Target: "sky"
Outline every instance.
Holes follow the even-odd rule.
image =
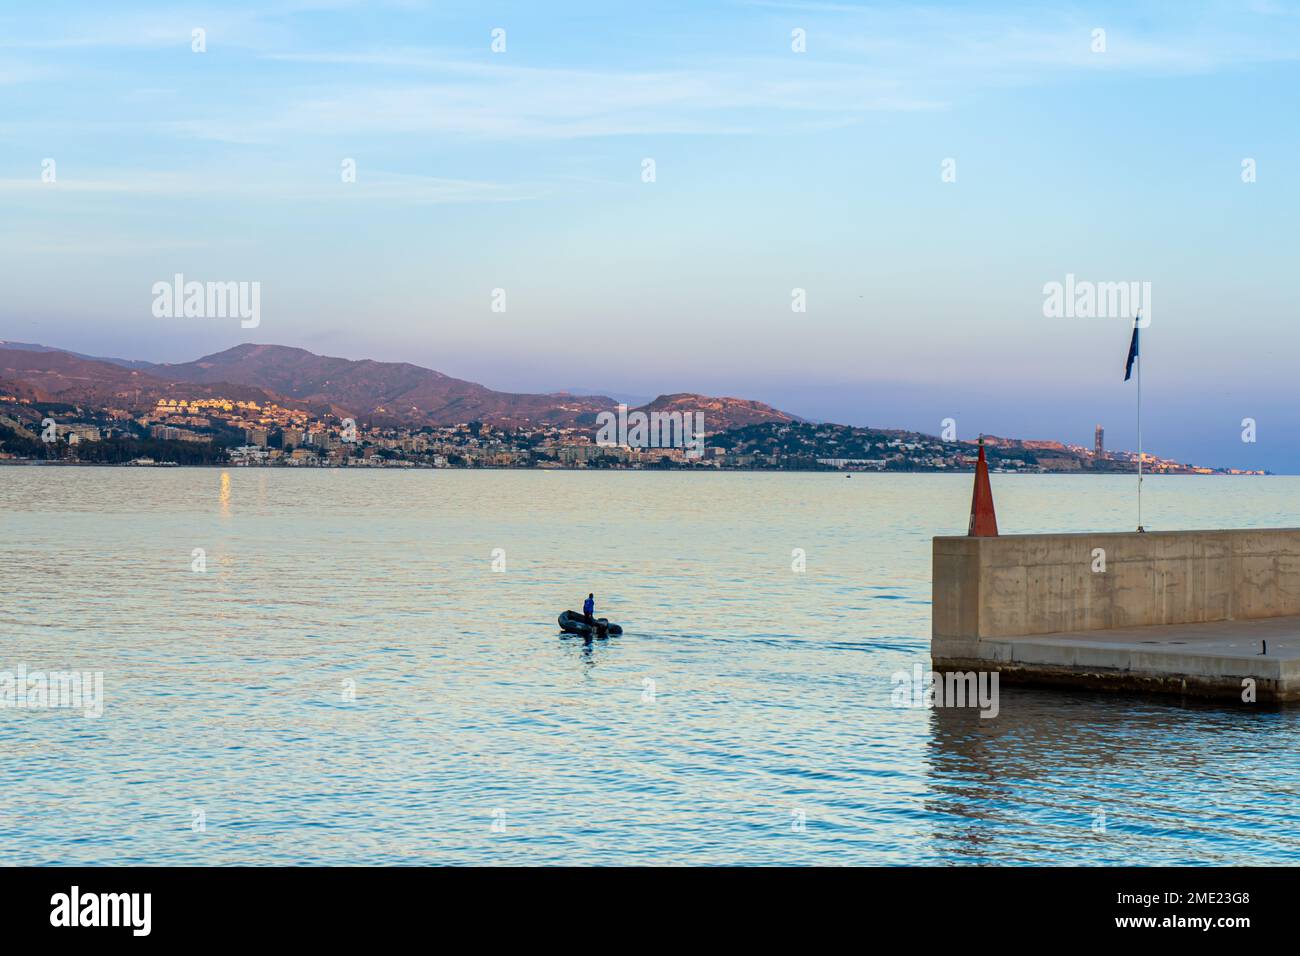
[[[499,389],[645,396],[684,391],[758,399],[807,418],[936,432],[952,417],[960,439],[985,433],[1090,444],[1100,422],[1111,448],[1136,448],[1136,383],[1121,381],[1133,316],[1045,315],[1045,286],[1066,281],[1151,283],[1142,347],[1144,444],[1148,451],[1196,463],[1300,473],[1300,324],[1295,321],[1300,183],[1300,6],[1266,1],[1084,4],[772,2],[525,3],[310,0],[163,4],[48,1],[0,8],[0,338],[111,356],[182,362],[248,341],[292,345],[329,355],[413,362]],[[188,280],[260,283],[261,311],[256,329],[226,317],[156,317],[152,286],[179,273]]]

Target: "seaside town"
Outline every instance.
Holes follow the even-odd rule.
[[[335,415],[313,417],[308,411],[269,403],[221,398],[161,399],[144,413],[116,407],[90,408],[0,393],[0,462],[107,464],[143,466],[220,465],[267,467],[668,469],[739,469],[868,472],[941,472],[973,469],[977,443],[910,432],[807,422],[766,422],[709,434],[692,447],[660,440],[652,427],[648,442],[603,443],[596,427],[540,425],[507,428],[474,421],[447,426],[407,427],[363,424]],[[1103,428],[1098,426],[1092,448],[1052,441],[1023,441],[985,436],[990,469],[1006,473],[1118,473],[1136,470],[1137,454],[1105,449]],[[1145,454],[1143,470],[1161,474],[1263,474],[1259,471],[1202,467]],[[682,435],[681,429],[663,428],[663,434]]]

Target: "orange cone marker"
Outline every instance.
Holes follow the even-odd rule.
[[[985,454],[983,436],[979,440],[979,451],[972,500],[968,536],[998,536],[997,524],[987,464]]]

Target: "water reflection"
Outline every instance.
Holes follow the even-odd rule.
[[[223,471],[220,476],[219,505],[219,513],[222,518],[229,518],[230,514],[230,502],[231,488],[230,473]]]
[[[601,639],[564,632],[560,632],[559,639],[564,646],[577,653],[586,668],[594,667],[598,650],[605,647],[608,643],[608,639]]]
[[[5,752],[38,757],[43,771],[0,793],[0,858],[63,863],[795,863],[802,864],[1299,862],[1300,711],[1242,711],[1136,698],[1001,688],[1000,716],[891,707],[890,674],[928,659],[930,534],[966,527],[968,476],[707,475],[502,472],[374,473],[330,470],[7,468],[0,483],[0,625],[5,663],[104,671],[105,715],[94,723],[38,710],[0,713]],[[1300,480],[1211,480],[1151,480],[1151,526],[1300,522]],[[1077,530],[1131,523],[1131,484],[1102,478],[998,479],[999,517],[1009,530]],[[627,631],[606,642],[559,634],[554,615],[593,588]],[[207,837],[191,833],[189,808],[207,808]],[[508,809],[509,839],[489,830],[496,807]],[[495,574],[487,557],[497,547],[511,555],[507,571]],[[192,549],[206,549],[207,573],[191,571]],[[791,568],[792,548],[805,549],[806,568]],[[343,680],[355,681],[355,699],[339,699]]]
[[[1242,863],[1300,859],[1300,801],[1296,800],[1297,760],[1289,748],[1300,719],[1295,709],[1234,707],[1203,701],[1055,691],[1003,686],[999,717],[983,720],[973,709],[939,708],[930,711],[926,761],[934,851],[938,856],[976,862],[1032,862],[1058,846],[1063,854],[1082,852],[1080,862],[1143,863],[1168,852],[1168,861]],[[1257,841],[1266,830],[1272,845],[1264,850]],[[1185,850],[1194,837],[1198,853]]]

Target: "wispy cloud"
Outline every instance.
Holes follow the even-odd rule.
[[[317,169],[309,173],[280,168],[243,176],[226,173],[203,173],[135,172],[113,179],[78,179],[64,175],[53,183],[41,182],[38,177],[0,179],[0,192],[28,198],[45,197],[54,198],[65,194],[108,197],[248,198],[260,201],[307,202],[325,201],[430,204],[522,201],[547,195],[548,187],[535,184],[513,184],[393,173],[381,170],[363,169],[356,182],[342,183],[338,168]]]
[[[787,16],[808,30],[810,48],[866,57],[916,77],[961,78],[967,82],[995,81],[1009,71],[1023,71],[1026,81],[1078,69],[1162,72],[1207,72],[1240,64],[1300,60],[1300,20],[1294,11],[1269,2],[1210,3],[1193,7],[1178,3],[1119,7],[1045,7],[1023,10],[960,5],[860,4],[788,0],[746,0],[745,6]],[[1106,32],[1105,54],[1092,50],[1093,29]],[[1156,16],[1162,7],[1169,17]]]
[[[439,75],[436,79],[364,84],[331,83],[331,89],[269,107],[253,115],[242,109],[229,115],[187,120],[172,127],[179,133],[237,143],[270,142],[287,134],[323,137],[384,134],[440,134],[488,139],[554,139],[653,134],[717,135],[798,129],[811,116],[820,124],[831,114],[850,117],[873,111],[902,111],[942,109],[942,101],[907,94],[896,82],[872,69],[852,64],[830,64],[784,58],[714,61],[695,68],[655,71],[585,70],[480,64],[466,61],[424,59],[408,51],[399,54],[309,55],[292,57],[292,61],[359,66],[381,63]]]
[[[139,9],[124,5],[88,5],[75,16],[62,15],[42,20],[25,20],[12,12],[0,18],[0,49],[49,50],[188,48],[194,28],[203,28],[213,40],[235,48],[258,49],[273,43],[290,44],[296,34],[292,26],[306,17],[343,11],[366,5],[411,9],[420,6],[410,0],[287,0],[252,2],[228,1],[220,5],[208,4]]]
[[[75,25],[47,23],[44,31],[9,30],[0,45],[45,51],[71,71],[83,66],[60,51],[86,47],[167,47],[187,51],[193,26],[208,29],[213,50],[238,57],[252,83],[236,76],[219,97],[200,89],[157,111],[154,128],[173,137],[253,146],[376,135],[453,137],[459,140],[528,141],[647,135],[714,135],[796,132],[847,125],[871,113],[943,110],[990,87],[1037,83],[1088,71],[1205,72],[1237,65],[1300,58],[1300,20],[1268,2],[1199,8],[1156,29],[1121,11],[978,9],[955,6],[753,0],[746,4],[756,19],[735,35],[719,34],[716,44],[672,52],[674,34],[648,39],[634,63],[610,63],[603,44],[592,44],[584,63],[538,63],[547,50],[537,46],[502,57],[486,55],[486,26],[479,30],[479,50],[349,43],[349,33],[306,28],[350,11],[359,0],[286,0],[271,4],[154,12],[130,11]],[[0,63],[0,85],[31,79],[34,67]],[[789,30],[807,30],[808,53],[789,52]],[[177,71],[180,79],[205,76],[213,59]],[[1106,29],[1106,53],[1092,52],[1091,30]]]
[[[1048,81],[1085,71],[1208,72],[1241,64],[1300,59],[1300,36],[1294,23],[1259,30],[1256,15],[1240,9],[1246,23],[1225,28],[1222,19],[1183,17],[1176,28],[1142,29],[1111,13],[1092,14],[1075,10],[1018,12],[957,7],[758,2],[749,5],[774,19],[764,52],[722,38],[711,52],[698,51],[666,68],[643,65],[581,67],[522,65],[520,61],[411,46],[267,51],[260,58],[285,69],[283,92],[225,114],[213,113],[171,126],[176,133],[234,143],[271,143],[279,136],[438,135],[498,140],[554,140],[656,134],[717,135],[799,131],[849,123],[871,112],[940,110],[985,88]],[[807,31],[808,54],[787,53],[789,30],[796,26]],[[1106,52],[1093,51],[1093,29],[1106,30]]]
[[[0,60],[0,86],[6,86],[37,82],[49,78],[53,72],[50,68],[5,58]]]
[[[37,239],[23,236],[0,236],[0,250],[17,255],[62,256],[91,256],[97,258],[128,258],[165,252],[187,251],[221,246],[250,245],[250,240],[233,240],[227,239],[212,241],[159,238],[143,238],[115,233],[63,235]]]

